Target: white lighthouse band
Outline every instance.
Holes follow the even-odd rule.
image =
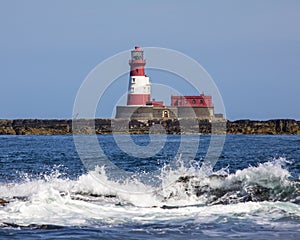
[[[149,77],[145,76],[131,76],[130,79],[129,90],[128,88],[129,94],[149,94],[150,96],[151,90],[151,85]]]

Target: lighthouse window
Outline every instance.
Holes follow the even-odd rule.
[[[135,78],[132,78],[132,83],[135,83]]]
[[[200,99],[200,104],[204,104],[204,100],[202,99]]]
[[[196,100],[194,98],[192,101],[192,104],[196,104]]]

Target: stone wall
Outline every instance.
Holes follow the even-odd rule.
[[[156,107],[154,108],[153,109],[153,118],[156,119],[165,118],[163,117],[168,118],[169,118],[173,119],[178,118],[178,111],[176,107],[166,107],[168,108],[162,107]],[[166,112],[167,115],[165,115],[165,110]]]
[[[212,107],[192,107],[194,108],[188,107],[178,107],[178,117],[181,118],[193,118],[195,117],[203,119],[209,119],[213,117],[214,115],[214,108]]]
[[[140,119],[149,120],[147,119],[171,118],[171,119],[178,118],[195,118],[195,117],[203,119],[210,119],[214,117],[214,107],[185,107],[187,106],[182,107],[162,106],[163,107],[157,106],[116,106],[116,118]],[[167,114],[164,112],[167,111]]]
[[[135,106],[117,106],[116,109],[116,118],[120,118],[143,119],[153,119],[153,107],[151,106],[145,106],[141,107]]]

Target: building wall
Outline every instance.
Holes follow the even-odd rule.
[[[154,107],[153,110],[153,118],[155,119],[166,118],[170,118],[174,119],[178,118],[178,109],[175,107]]]
[[[213,108],[201,107],[178,107],[178,116],[181,118],[212,118],[214,115],[214,110]]]
[[[213,107],[212,98],[212,96],[206,96],[203,94],[202,94],[198,96],[171,96],[171,106],[186,107]]]
[[[180,118],[195,118],[210,119],[214,117],[214,107],[209,108],[205,107],[174,107],[170,106],[164,107],[142,106],[117,106],[116,111],[116,118],[142,119],[146,120],[153,119],[158,119],[169,118],[173,119]]]
[[[194,107],[193,110],[194,110],[197,117],[200,118],[204,118],[204,119],[208,117],[211,118],[215,117],[214,116],[214,108],[212,107]]]
[[[153,119],[153,107],[151,106],[117,106],[116,109],[116,118],[123,118],[140,119]]]

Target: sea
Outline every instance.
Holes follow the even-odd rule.
[[[209,135],[180,135],[156,136],[146,135],[118,135],[118,142],[114,135],[97,135],[98,146],[102,149],[102,156],[91,155],[88,160],[94,165],[87,165],[78,152],[72,135],[0,136],[0,206],[0,239],[140,239],[300,239],[300,135],[227,135],[222,150],[215,161],[207,161],[206,157],[213,137]],[[187,143],[184,148],[180,147],[182,140]],[[89,143],[87,139],[85,147],[89,149]],[[130,150],[124,151],[127,143]],[[191,154],[196,147],[196,154]],[[134,154],[138,149],[140,154]]]

